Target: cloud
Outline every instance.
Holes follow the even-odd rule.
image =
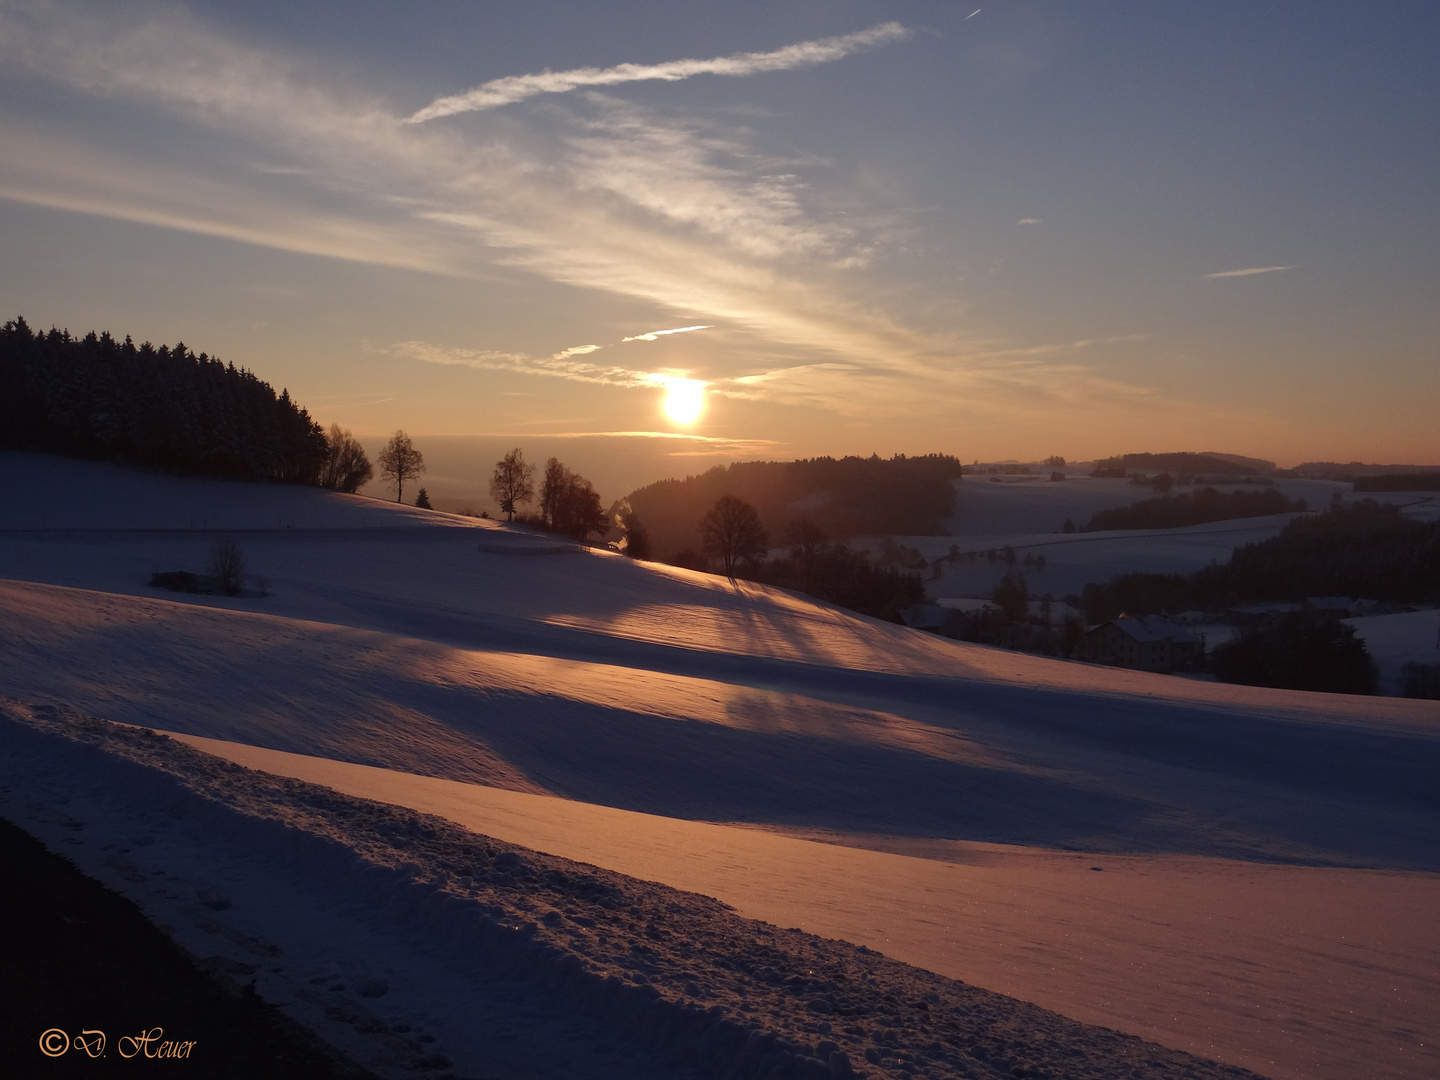
[[[712,328],[707,325],[695,325],[685,327],[647,332],[642,334],[623,338],[621,342],[644,341],[654,341],[663,336],[702,330]]]
[[[600,350],[599,346],[582,346],[565,349],[549,356],[537,357],[519,353],[441,346],[419,341],[407,341],[396,344],[389,351],[395,355],[428,363],[560,378],[586,383],[634,388],[665,387],[674,377],[673,373],[648,371],[573,359]]]
[[[1041,224],[1043,219],[1033,218],[1025,218],[1019,220],[1016,224],[1024,226]]]
[[[553,355],[552,360],[564,360],[576,355],[586,355],[600,350],[602,346],[590,344],[570,347]]]
[[[1282,271],[1295,268],[1291,266],[1270,266],[1268,267],[1254,267],[1207,274],[1203,277],[1210,279],[1240,277]]]
[[[744,448],[742,452],[760,452],[767,448],[786,445],[778,441],[766,439],[716,437],[689,433],[654,431],[582,431],[578,432],[542,433],[546,438],[612,438],[674,440],[704,445],[714,448]]]
[[[180,11],[153,18],[62,2],[0,6],[0,66],[138,115],[137,129],[165,135],[144,148],[93,137],[80,119],[38,122],[0,158],[0,196],[295,251],[480,279],[509,268],[563,284],[646,300],[666,309],[690,312],[796,345],[870,352],[911,350],[914,337],[852,301],[825,280],[839,260],[864,258],[880,241],[852,216],[837,224],[807,209],[808,185],[793,172],[797,164],[755,154],[744,131],[655,115],[595,96],[580,100],[580,114],[550,113],[539,127],[507,123],[485,134],[407,123],[382,101],[356,87],[321,80],[318,65],[226,39]],[[213,155],[183,152],[194,136],[225,151]],[[236,160],[265,165],[235,169]]]
[[[328,77],[325,63],[231,39],[175,8],[146,19],[127,5],[0,2],[0,64],[15,85],[45,87],[44,93],[10,94],[0,126],[0,197],[310,254],[489,282],[522,280],[529,289],[571,286],[625,298],[630,310],[655,310],[655,319],[707,319],[707,392],[813,406],[842,416],[935,414],[945,409],[1034,396],[1112,394],[1061,356],[987,353],[970,340],[917,330],[892,317],[881,298],[896,295],[862,274],[867,261],[906,250],[905,217],[887,211],[876,188],[844,182],[825,161],[758,151],[759,136],[728,118],[665,115],[593,92],[572,96],[540,115],[491,111],[464,125],[410,124],[391,103],[364,88]],[[579,345],[549,355],[404,343],[394,350],[420,360],[650,389],[681,373],[602,364],[598,344]],[[94,101],[125,124],[93,127]],[[871,43],[902,34],[897,24],[884,24]],[[29,98],[45,99],[45,109],[29,115]]]
[[[900,23],[887,22],[857,33],[814,41],[797,43],[768,53],[743,53],[706,60],[685,59],[650,65],[627,63],[608,68],[588,67],[566,71],[502,77],[458,95],[440,97],[408,118],[412,124],[461,113],[479,111],[517,102],[536,95],[567,92],[582,87],[610,86],[639,81],[680,81],[702,73],[736,77],[806,67],[836,61],[856,52],[899,40],[909,33]]]

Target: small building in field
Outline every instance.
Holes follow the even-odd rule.
[[[965,639],[971,636],[973,627],[970,618],[963,611],[934,604],[915,604],[901,610],[899,614],[904,625],[953,639]]]
[[[1085,633],[1076,650],[1081,659],[1139,670],[1161,672],[1193,669],[1200,655],[1201,639],[1192,632],[1158,617],[1134,618],[1122,614],[1116,619],[1099,624]]]

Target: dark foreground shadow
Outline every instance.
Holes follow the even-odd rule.
[[[158,1071],[188,1077],[374,1080],[374,1074],[349,1061],[251,993],[230,994],[198,968],[129,901],[85,875],[10,822],[0,818],[0,909],[6,913],[0,932],[0,1057],[10,1077],[152,1076]],[[148,1059],[144,1050],[120,1040],[163,1028],[163,1041],[194,1042],[182,1058]],[[54,1058],[41,1052],[41,1035],[53,1029],[50,1051],[69,1048]],[[78,1035],[103,1056],[95,1060],[73,1039]],[[96,1044],[93,1032],[104,1032],[104,1050]],[[158,1053],[158,1042],[144,1047]]]

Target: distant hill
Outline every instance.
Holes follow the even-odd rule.
[[[1223,493],[1212,487],[1204,487],[1190,492],[1139,501],[1129,506],[1098,511],[1080,531],[1085,532],[1107,530],[1165,529],[1291,512],[1302,512],[1309,509],[1304,499],[1292,500],[1272,488],[1251,491],[1240,490]]]
[[[1277,467],[1274,462],[1234,455],[1211,452],[1201,453],[1177,452],[1160,454],[1136,453],[1095,460],[1093,470],[1096,475],[1111,475],[1122,476],[1132,472],[1152,473],[1167,472],[1173,474],[1221,476],[1226,475],[1252,475],[1273,473]]]
[[[1325,462],[1306,462],[1286,471],[1286,475],[1298,478],[1330,480],[1352,482],[1362,477],[1428,473],[1440,473],[1440,465],[1423,465],[1369,464],[1356,461],[1347,463]]]
[[[1353,490],[1359,492],[1440,491],[1440,470],[1425,472],[1393,473],[1357,477],[1353,483]]]
[[[833,541],[846,541],[856,536],[883,533],[906,535],[946,535],[944,522],[954,511],[955,495],[952,482],[961,476],[960,462],[950,455],[896,456],[892,458],[826,457],[786,462],[748,462],[716,467],[699,476],[660,481],[634,491],[627,497],[632,510],[649,531],[655,555],[666,559],[685,549],[700,550],[698,521],[723,495],[733,495],[755,505],[773,546],[782,546],[787,525],[806,519],[819,527]]]
[[[1189,610],[1219,611],[1236,605],[1272,601],[1302,601],[1313,596],[1345,596],[1408,604],[1440,602],[1440,521],[1423,522],[1405,518],[1399,507],[1366,501],[1291,520],[1276,538],[1238,548],[1226,564],[1212,564],[1188,576],[1147,573],[1123,574],[1104,584],[1086,584],[1082,604],[1091,623],[1113,618],[1122,612],[1138,615]]]
[[[1266,475],[1277,471],[1276,462],[1239,455],[1211,451],[1203,452],[1200,456],[1214,458],[1241,466],[1247,474],[1258,475]]]

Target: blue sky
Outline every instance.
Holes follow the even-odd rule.
[[[0,270],[5,316],[208,348],[289,389],[319,417],[360,431],[514,438],[644,432],[658,478],[714,457],[945,451],[968,460],[1212,448],[1278,459],[1436,461],[1440,338],[1440,10],[1431,4],[1067,3],[492,4],[488,3],[0,3],[0,225],[9,255]],[[660,408],[674,379],[705,382],[705,411],[681,425]]]

